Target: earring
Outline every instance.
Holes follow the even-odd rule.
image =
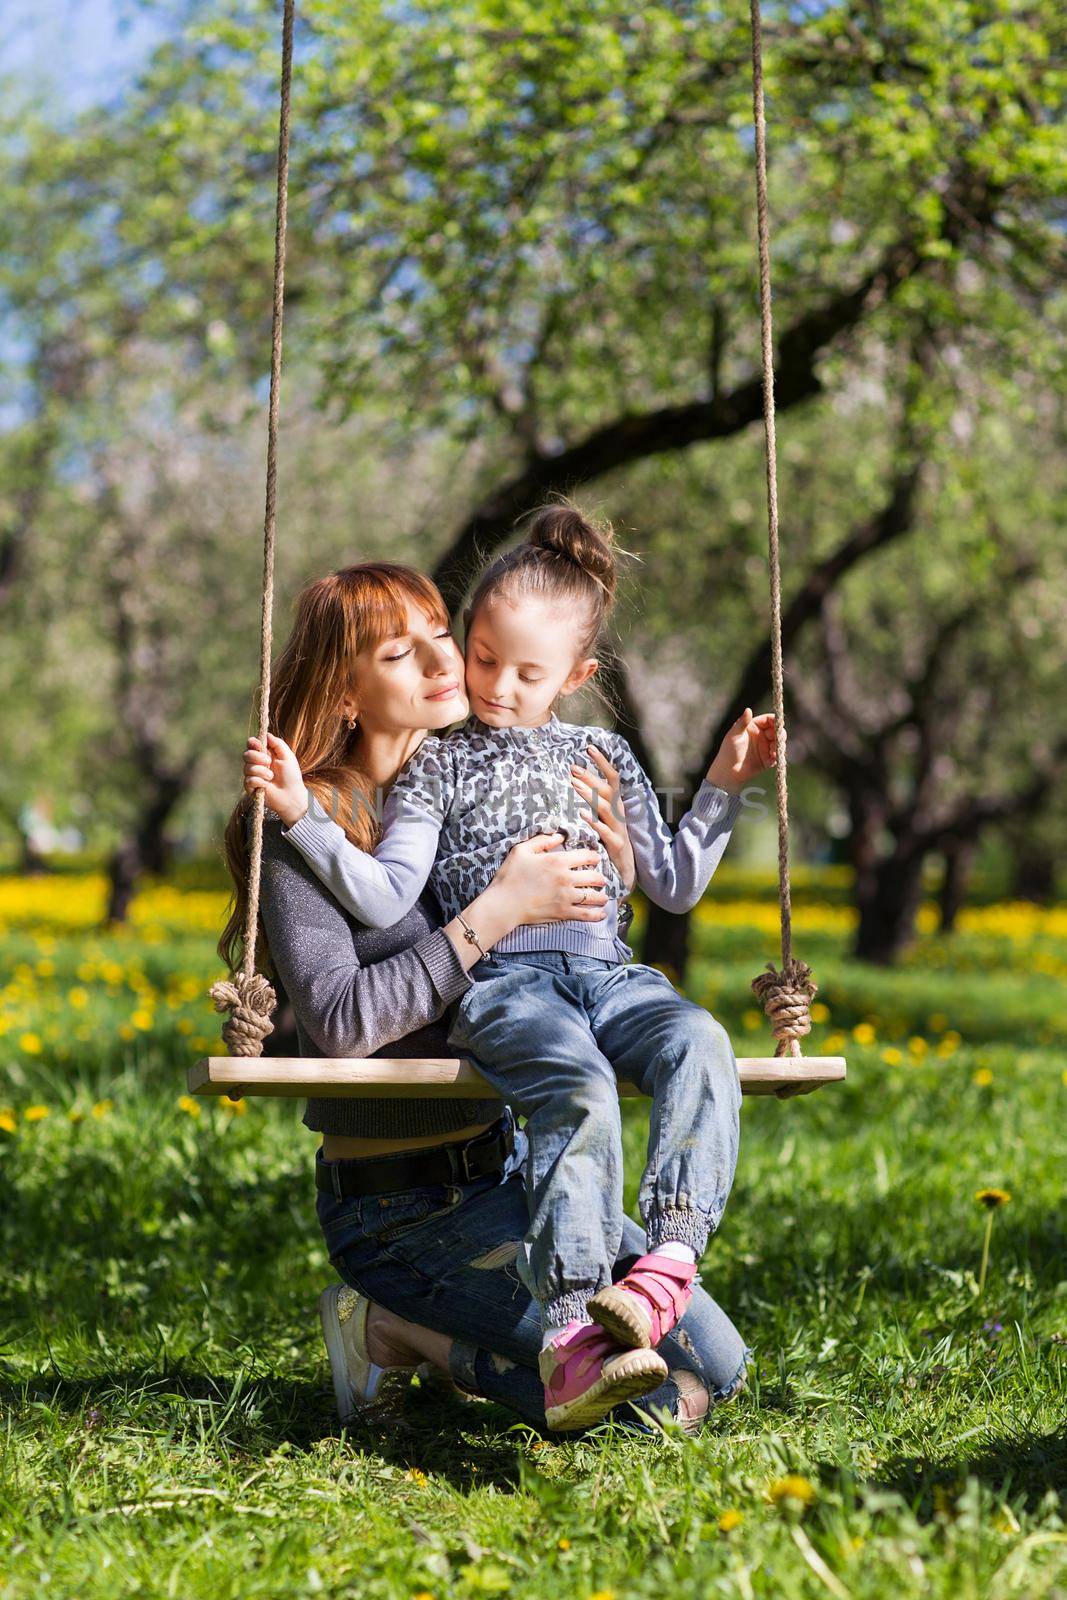
[[[357,719],[354,715],[347,718],[349,730],[354,730],[357,725]]]

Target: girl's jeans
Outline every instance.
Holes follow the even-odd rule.
[[[583,1316],[588,1297],[610,1281],[623,1241],[623,1158],[618,1083],[629,1081],[652,1100],[647,1161],[637,1197],[649,1248],[670,1240],[686,1243],[699,1257],[723,1213],[733,1181],[738,1151],[741,1090],[732,1046],[724,1029],[703,1009],[679,994],[665,976],[653,968],[558,952],[524,952],[488,956],[469,969],[475,981],[459,1002],[449,1035],[449,1046],[472,1059],[513,1110],[526,1117],[528,1225],[516,1266],[539,1306],[546,1327]]]
[[[507,1406],[536,1426],[544,1427],[544,1389],[536,1367],[542,1338],[538,1309],[516,1272],[516,1256],[528,1222],[523,1173],[526,1156],[526,1136],[517,1130],[514,1149],[503,1172],[459,1184],[437,1185],[377,1196],[345,1197],[317,1190],[317,1211],[330,1259],[343,1281],[400,1316],[453,1337],[451,1373],[460,1388]],[[729,1399],[742,1387],[750,1351],[726,1314],[699,1285],[683,1319],[659,1347],[671,1373],[658,1390],[631,1405],[620,1406],[610,1419],[641,1432],[652,1432],[648,1411],[661,1408],[680,1418],[680,1377],[692,1373],[709,1392],[711,1405]],[[621,1277],[644,1248],[642,1234],[633,1222],[621,1216],[622,1250],[613,1271]],[[328,1169],[339,1163],[324,1162],[320,1148],[315,1159]]]

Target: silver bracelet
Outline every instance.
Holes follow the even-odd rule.
[[[473,929],[462,915],[457,912],[457,918],[464,930],[464,937],[467,942],[476,946],[483,958],[487,957],[487,953],[481,944],[476,934]]]

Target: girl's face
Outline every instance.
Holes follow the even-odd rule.
[[[573,692],[598,669],[596,659],[575,660],[577,627],[580,620],[539,599],[525,598],[517,606],[498,597],[483,604],[471,621],[466,642],[466,680],[472,713],[492,727],[533,727],[548,723],[556,696]]]
[[[448,626],[428,619],[417,605],[407,602],[406,631],[358,654],[353,685],[341,708],[345,716],[356,715],[365,731],[437,730],[465,718],[468,712],[462,656]]]

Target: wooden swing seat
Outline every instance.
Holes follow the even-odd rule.
[[[188,1069],[189,1093],[211,1098],[226,1095],[234,1099],[253,1095],[279,1097],[428,1098],[495,1098],[495,1092],[468,1060],[448,1058],[344,1058],[334,1059],[219,1056],[200,1059]],[[781,1099],[807,1093],[846,1078],[846,1059],[835,1057],[768,1057],[736,1059],[744,1095],[774,1095]],[[632,1084],[622,1083],[619,1096],[634,1097],[640,1093]]]

